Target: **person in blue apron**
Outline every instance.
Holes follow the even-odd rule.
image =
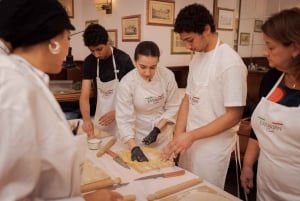
[[[179,107],[180,101],[177,84],[173,72],[166,68],[158,65],[160,54],[160,50],[156,43],[149,41],[143,41],[138,44],[135,50],[134,57],[136,68],[125,76],[121,82],[117,96],[116,117],[119,135],[122,142],[126,143],[131,151],[131,159],[139,162],[148,160],[140,147],[145,145],[159,149],[165,146],[172,139],[175,120],[176,115]]]
[[[180,10],[175,22],[174,31],[179,34],[186,47],[195,53],[189,65],[189,72],[187,84],[186,93],[180,106],[175,129],[174,139],[164,150],[163,157],[168,158],[175,154],[180,154],[179,161],[179,166],[188,170],[220,188],[224,188],[225,180],[231,156],[235,143],[235,131],[231,128],[239,122],[242,116],[244,107],[246,103],[247,85],[246,86],[247,69],[239,55],[229,46],[221,41],[216,33],[213,17],[207,8],[200,4],[191,4]]]
[[[107,31],[100,24],[90,24],[85,30],[83,35],[85,47],[86,45],[92,53],[85,58],[83,66],[83,71],[82,86],[80,100],[80,109],[83,121],[83,129],[88,135],[90,137],[94,136],[94,125],[98,127],[102,130],[114,135],[116,134],[115,111],[116,97],[116,93],[118,89],[119,82],[122,78],[125,75],[134,68],[132,61],[129,55],[121,50],[111,46]],[[97,88],[97,97],[96,110],[94,116],[94,122],[91,117],[90,95],[92,84]]]
[[[258,159],[257,174],[257,201],[269,200],[280,201],[300,201],[300,187],[299,183],[300,167],[300,30],[294,28],[300,26],[300,8],[291,8],[277,13],[270,17],[262,26],[263,35],[266,45],[264,52],[272,69],[265,75],[261,83],[260,92],[262,98],[256,107],[251,118],[252,132],[245,155],[241,175],[241,184],[248,194],[253,186],[254,173],[253,169],[255,163]]]
[[[119,193],[106,190],[95,191],[90,194],[82,195],[80,189],[80,165],[85,161],[86,141],[86,135],[74,136],[60,106],[49,88],[49,74],[59,73],[62,69],[62,63],[68,52],[69,47],[70,31],[75,29],[62,5],[57,0],[0,0],[0,28],[3,21],[7,24],[5,33],[1,34],[4,40],[11,42],[12,52],[8,55],[0,55],[0,120],[1,124],[0,147],[0,200],[43,200],[70,201],[99,200],[114,201],[122,197]],[[14,18],[9,18],[10,14]]]

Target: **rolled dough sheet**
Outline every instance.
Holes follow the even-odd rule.
[[[85,185],[91,183],[99,181],[106,179],[109,179],[110,177],[107,173],[95,165],[92,161],[88,160],[86,160],[81,166],[81,185]]]
[[[149,160],[148,162],[143,162],[131,161],[131,154],[130,150],[124,150],[119,153],[120,157],[131,167],[137,171],[141,173],[149,172],[167,167],[171,167],[175,165],[173,161],[167,160],[169,161],[162,161],[160,155],[162,154],[157,150],[153,148],[143,147],[141,148],[143,151],[143,152]]]

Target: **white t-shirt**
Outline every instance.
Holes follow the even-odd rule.
[[[246,105],[247,87],[247,69],[245,65],[240,57],[231,47],[226,44],[222,44],[216,48],[218,49],[213,56],[213,50],[209,52],[205,53],[196,53],[193,58],[189,65],[189,72],[187,84],[187,88],[186,93],[190,96],[191,85],[192,79],[202,85],[209,87],[209,93],[205,95],[208,96],[212,104],[213,108],[202,108],[205,110],[210,110],[214,112],[216,118],[225,112],[225,107],[242,106]],[[211,58],[214,56],[214,59]]]

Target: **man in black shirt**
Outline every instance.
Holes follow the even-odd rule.
[[[115,113],[116,91],[117,91],[119,82],[125,74],[134,68],[131,58],[128,54],[110,45],[108,34],[104,27],[98,24],[91,24],[85,30],[83,35],[85,47],[86,45],[92,53],[85,58],[83,66],[83,76],[80,100],[80,109],[83,120],[83,129],[88,135],[90,137],[94,136],[94,125],[95,124],[99,128],[112,134],[116,134]],[[92,84],[93,81],[93,86],[97,88],[97,100],[95,116],[94,117],[94,124],[91,118],[90,113],[90,104],[89,100]]]

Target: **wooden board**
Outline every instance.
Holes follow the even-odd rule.
[[[229,201],[229,199],[228,199],[213,189],[205,185],[206,186],[201,186],[194,188],[191,189],[187,191],[181,192],[175,195],[170,196],[159,200],[160,201],[197,201],[201,200],[210,201]]]
[[[160,156],[161,154],[159,151],[153,148],[150,148],[142,147],[143,152],[149,160],[148,162],[143,162],[131,161],[131,153],[129,150],[125,150],[123,151],[119,154],[122,159],[131,167],[137,171],[141,173],[149,172],[167,167],[171,167],[175,165],[173,161],[167,160],[169,161],[163,161]]]
[[[110,179],[110,176],[104,171],[95,165],[92,161],[88,160],[86,160],[81,166],[81,185],[84,185],[107,179]]]

